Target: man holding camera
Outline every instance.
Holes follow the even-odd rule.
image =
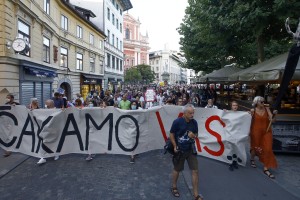
[[[183,107],[183,117],[178,118],[174,120],[170,131],[170,139],[174,147],[175,156],[173,156],[173,162],[174,168],[172,174],[172,186],[171,191],[174,197],[179,197],[180,195],[177,186],[177,181],[179,176],[179,172],[184,169],[184,164],[185,160],[187,160],[189,167],[192,172],[192,179],[193,193],[196,200],[202,200],[203,198],[199,195],[198,190],[198,162],[196,157],[197,153],[194,144],[194,140],[198,134],[198,126],[197,121],[193,119],[194,115],[194,109],[195,111],[194,105],[188,104]]]

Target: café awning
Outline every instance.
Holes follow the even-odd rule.
[[[282,77],[288,55],[288,53],[285,53],[278,56],[276,56],[270,59],[258,64],[245,69],[231,75],[229,78],[230,81],[242,81],[246,82],[265,81],[279,81]],[[295,73],[292,79],[293,80],[300,80],[300,62],[298,62]]]
[[[236,72],[240,71],[242,69],[233,66],[231,65],[227,65],[222,68],[218,70],[214,71],[213,72],[202,77],[201,76],[199,81],[203,83],[208,82],[216,82],[214,83],[228,82],[228,77]]]

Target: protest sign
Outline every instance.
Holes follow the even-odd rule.
[[[85,154],[98,153],[121,154],[128,155],[141,153],[157,149],[162,149],[168,136],[173,120],[182,115],[182,107],[176,106],[170,106],[156,107],[144,110],[121,110],[113,107],[101,108],[89,108],[79,109],[72,107],[65,110],[57,109],[43,109],[29,110],[24,106],[2,106],[0,109],[0,147],[6,150],[22,153],[36,157],[47,157],[72,153],[80,153]],[[214,109],[196,108],[194,118],[197,120],[199,128],[198,138],[196,140],[197,153],[204,156],[229,163],[228,156],[236,155],[240,160],[240,164],[245,165],[251,117],[247,112],[239,112],[225,111]]]

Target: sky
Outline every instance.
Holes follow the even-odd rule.
[[[162,50],[167,43],[170,50],[174,50],[179,51],[179,40],[180,36],[176,30],[180,25],[185,14],[185,9],[188,5],[188,0],[130,0],[133,6],[134,7],[127,12],[136,19],[140,18],[139,19],[141,23],[141,34],[146,36],[146,31],[148,31],[150,51]]]

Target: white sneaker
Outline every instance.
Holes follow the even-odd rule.
[[[55,156],[54,159],[55,161],[59,159],[59,156]]]
[[[92,155],[88,155],[88,158],[87,156],[86,161],[91,161],[93,159]]]
[[[36,163],[39,165],[46,163],[46,159],[42,158]]]

